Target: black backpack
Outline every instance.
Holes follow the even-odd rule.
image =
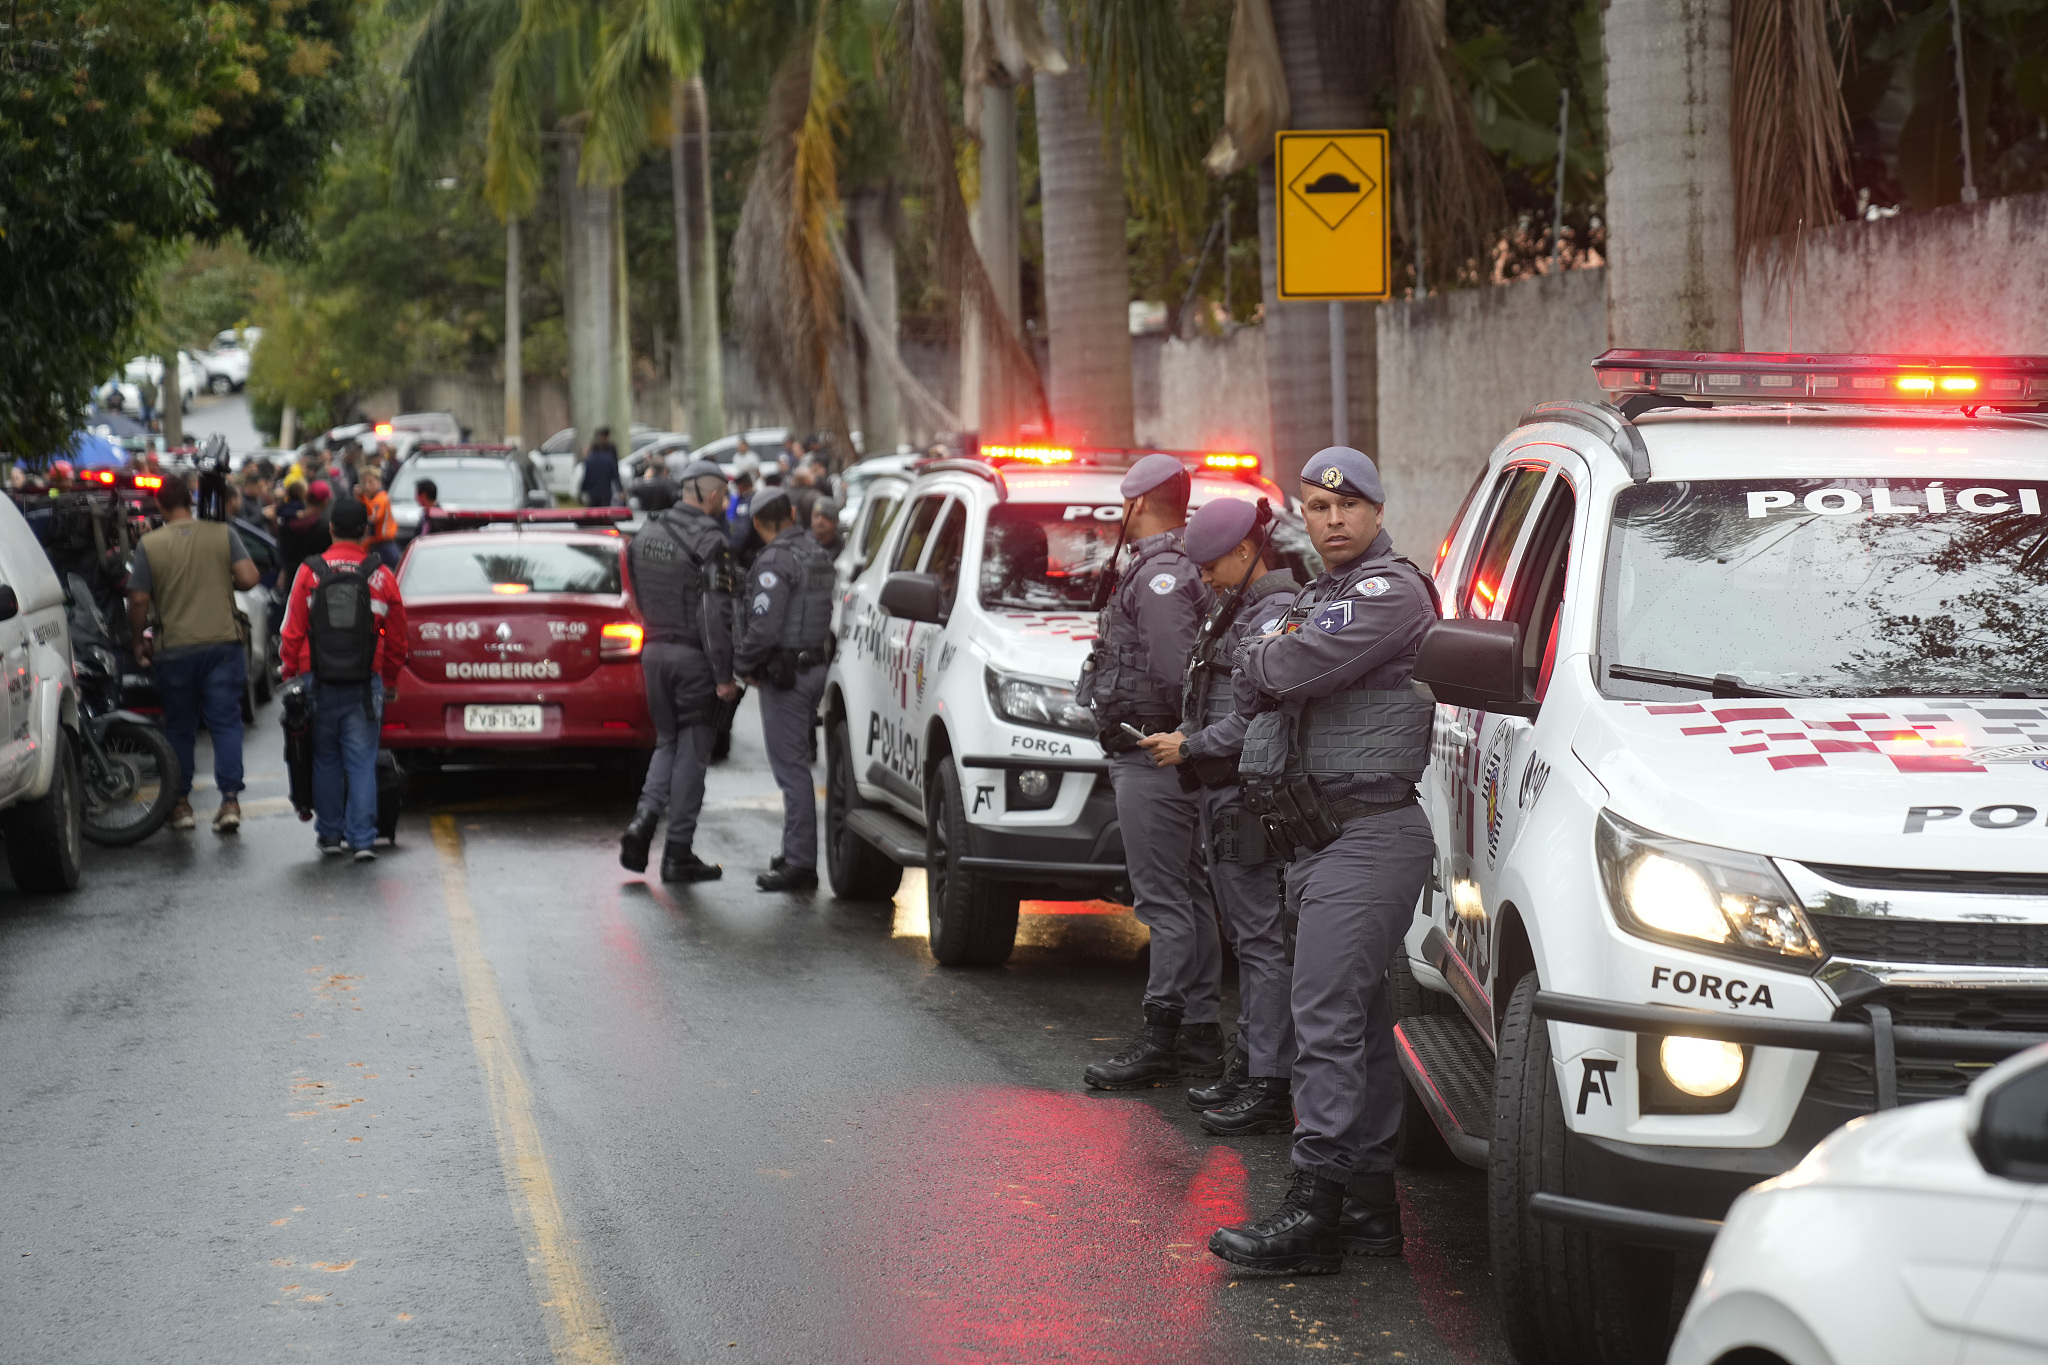
[[[373,560],[336,564],[317,556],[304,562],[317,578],[310,605],[308,626],[312,673],[320,682],[338,684],[367,684],[374,673],[379,630],[368,579],[378,565]]]

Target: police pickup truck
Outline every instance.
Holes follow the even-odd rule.
[[[926,867],[931,952],[944,965],[993,965],[1009,958],[1023,900],[1125,895],[1122,841],[1093,716],[1073,695],[1096,631],[1098,587],[1121,537],[1121,473],[1147,452],[985,446],[977,458],[922,462],[839,605],[836,654],[822,699],[828,772],[827,869],[834,892],[844,898],[885,898],[896,891],[903,866]],[[1306,577],[1312,551],[1283,490],[1259,475],[1257,456],[1215,451],[1180,455],[1192,472],[1192,505],[1220,497],[1270,500],[1280,512],[1274,543]]]
[[[1439,856],[1394,978],[1400,1059],[1412,1085],[1400,1143],[1411,1160],[1438,1143],[1489,1172],[1489,1221],[1498,1304],[1512,1349],[1523,1363],[1662,1361],[1674,1304],[1740,1190],[1790,1169],[1826,1133],[1868,1111],[1962,1093],[1974,1075],[2048,1029],[2048,360],[1610,352],[1594,363],[1610,403],[1544,403],[1497,446],[1444,543],[1435,570],[1445,616],[1424,641],[1414,675],[1439,704],[1424,793]]]

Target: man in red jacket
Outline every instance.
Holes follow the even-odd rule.
[[[364,503],[348,496],[337,501],[328,520],[334,544],[322,554],[305,559],[293,581],[281,637],[281,672],[286,679],[310,672],[313,719],[313,786],[317,842],[322,855],[338,855],[348,848],[359,863],[373,861],[376,832],[376,763],[383,701],[395,695],[398,676],[409,652],[405,616],[396,578],[377,556],[368,555],[369,519]]]

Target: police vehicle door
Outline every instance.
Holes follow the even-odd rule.
[[[1492,920],[1499,892],[1495,871],[1504,852],[1504,823],[1516,794],[1512,787],[1530,748],[1530,723],[1515,717],[1465,708],[1438,707],[1426,800],[1438,841],[1441,928],[1446,943],[1434,952],[1426,939],[1423,956],[1437,966],[1483,1032],[1491,1033]],[[1479,529],[1443,593],[1455,616],[1476,619],[1514,619],[1529,591],[1517,573],[1536,528],[1553,525],[1560,505],[1552,494],[1561,489],[1564,535],[1569,540],[1572,495],[1550,458],[1558,448],[1538,446],[1519,451],[1494,479],[1481,511]],[[1446,947],[1458,962],[1437,962]]]
[[[921,739],[911,720],[917,680],[911,675],[914,652],[943,633],[942,627],[891,616],[883,622],[881,686],[871,695],[872,710],[866,720],[863,777],[912,811],[922,812],[922,766]],[[921,572],[942,513],[953,500],[942,490],[921,495],[909,509],[889,560],[889,573]]]

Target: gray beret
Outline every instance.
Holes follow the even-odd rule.
[[[1209,565],[1231,551],[1251,534],[1256,518],[1256,508],[1252,503],[1233,497],[1217,497],[1196,511],[1191,518],[1185,531],[1184,546],[1187,557],[1199,565]]]
[[[723,470],[716,462],[699,458],[686,466],[678,477],[678,482],[687,482],[700,478],[716,478],[724,481],[726,476]]]
[[[1319,451],[1303,468],[1300,479],[1303,483],[1349,494],[1383,505],[1386,499],[1378,472],[1371,460],[1358,450],[1343,446],[1332,446]]]
[[[1120,486],[1121,495],[1126,498],[1136,498],[1157,488],[1176,476],[1186,472],[1186,468],[1176,456],[1154,452],[1138,460],[1125,475]]]

